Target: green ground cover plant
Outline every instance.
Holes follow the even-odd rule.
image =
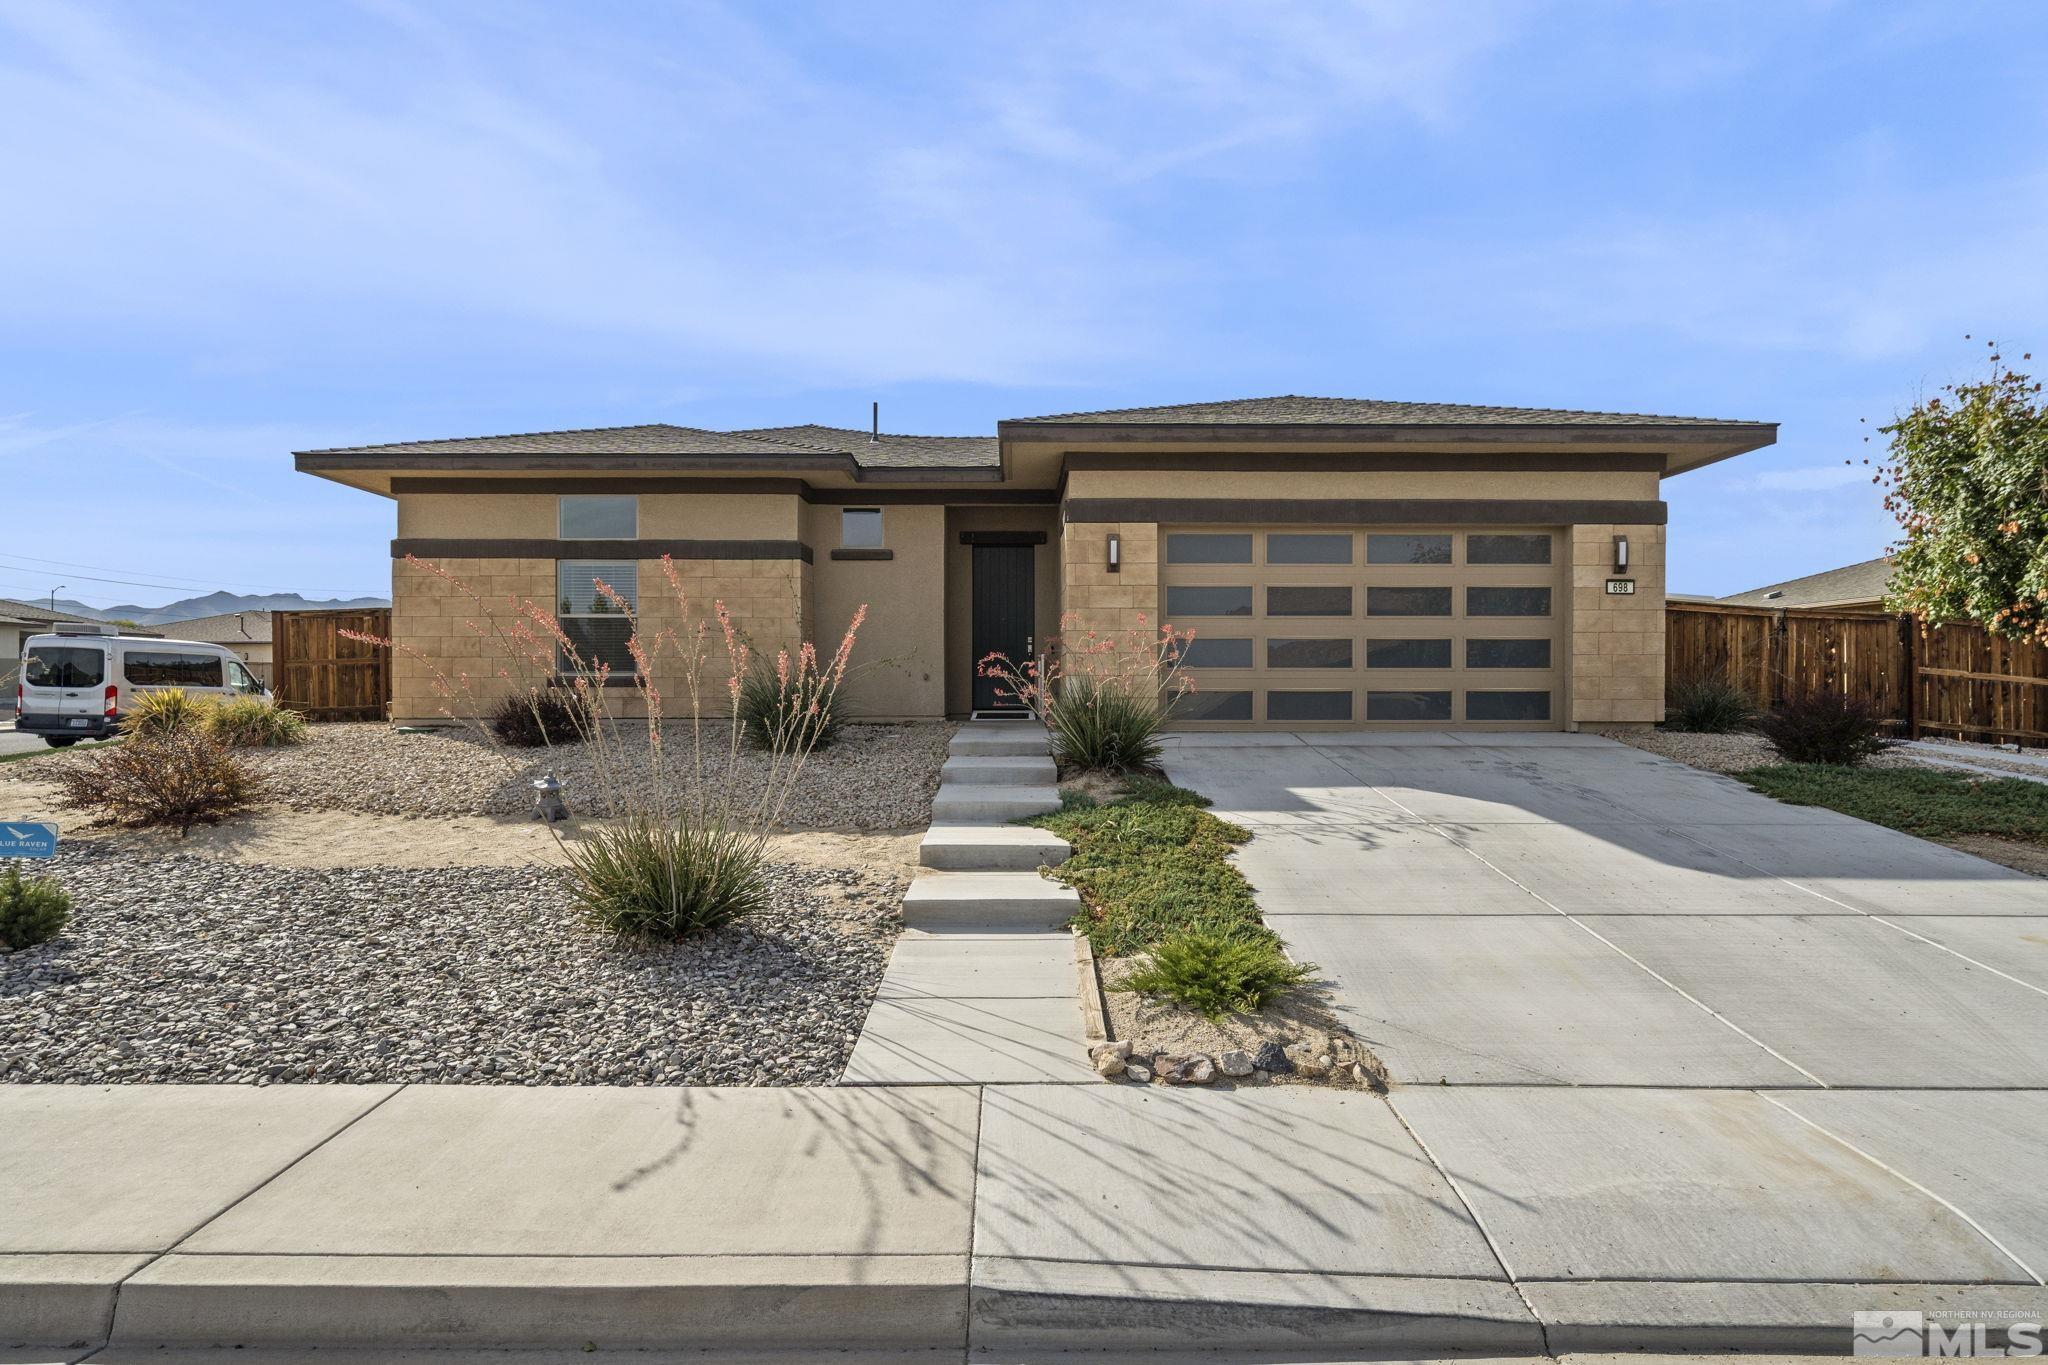
[[[1991,835],[2048,844],[2048,785],[2017,778],[1994,778],[1916,768],[1870,768],[1815,764],[1777,764],[1748,770],[1734,775],[1760,792],[1790,804],[1816,806],[1927,838],[1937,839],[1968,835]]]

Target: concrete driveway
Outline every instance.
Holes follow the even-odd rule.
[[[1167,771],[1256,835],[1239,856],[1268,920],[1298,956],[1323,967],[1338,1005],[1403,1083],[1532,1086],[2031,1088],[2048,1086],[2048,881],[1822,810],[1782,805],[1733,782],[1592,735],[1295,735],[1179,736],[1168,749]]]

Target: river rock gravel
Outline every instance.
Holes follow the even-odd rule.
[[[531,779],[550,769],[565,783],[565,796],[578,814],[611,814],[588,745],[572,744],[537,750],[508,749],[485,740],[471,727],[408,734],[382,723],[332,723],[311,726],[302,746],[238,751],[261,782],[263,802],[295,810],[426,816],[519,814],[532,809]],[[942,723],[848,725],[837,744],[811,753],[780,823],[785,829],[904,830],[926,824],[953,726]],[[733,782],[723,780],[728,747],[722,726],[706,729],[707,769],[742,801],[756,801],[771,764],[767,755],[741,749]],[[0,782],[49,777],[54,765],[97,761],[89,752],[0,766]],[[675,784],[694,769],[686,725],[671,726],[666,768]],[[644,729],[623,731],[622,753],[639,771],[632,781],[644,791],[649,784]]]
[[[535,868],[272,868],[79,844],[66,846],[51,869],[76,901],[73,923],[57,941],[0,956],[0,1082],[428,1082],[517,1084],[822,1085],[837,1081],[876,990],[897,925],[895,888],[851,869],[773,865],[774,908],[728,929],[689,942],[638,947],[580,925],[557,873]]]

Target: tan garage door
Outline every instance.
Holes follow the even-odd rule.
[[[1176,724],[1199,729],[1557,729],[1564,708],[1563,535],[1557,528],[1364,527],[1168,528],[1162,537],[1163,620],[1196,635],[1183,661],[1198,690],[1179,704]]]

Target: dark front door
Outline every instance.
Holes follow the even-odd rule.
[[[993,653],[1005,655],[1021,672],[1033,654],[1035,550],[1031,545],[973,545],[972,550],[972,642],[975,673],[972,705],[975,710],[1016,709],[1021,705],[1015,697],[996,697],[997,680],[982,676],[980,662]]]

